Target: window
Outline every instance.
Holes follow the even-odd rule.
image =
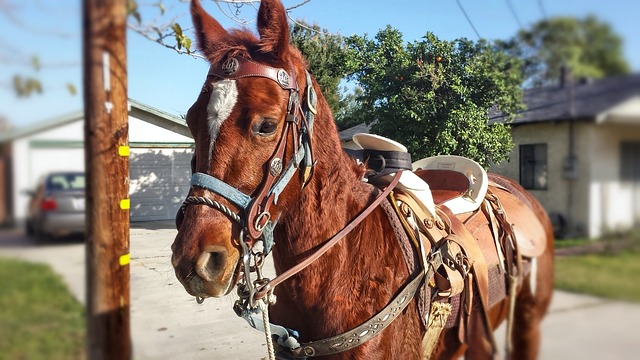
[[[47,189],[52,190],[85,190],[85,175],[81,173],[60,173],[50,175],[47,180]]]
[[[620,176],[622,181],[629,182],[640,182],[640,142],[622,142],[621,145],[621,171]]]
[[[548,182],[547,159],[547,144],[531,144],[529,145],[520,145],[520,183],[525,189],[534,190],[546,190]]]

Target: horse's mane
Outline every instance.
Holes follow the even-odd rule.
[[[224,37],[223,41],[217,44],[213,47],[207,47],[204,54],[208,61],[213,64],[221,62],[230,57],[240,57],[248,60],[272,62],[278,62],[279,59],[275,58],[272,54],[252,31],[246,28],[237,28],[229,31],[227,36]],[[306,65],[306,61],[295,45],[289,44],[288,53],[292,62]]]

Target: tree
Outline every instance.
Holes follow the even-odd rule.
[[[557,17],[537,22],[528,29],[522,30],[513,38],[498,45],[513,55],[523,59],[524,65],[523,72],[528,86],[538,86],[552,84],[559,81],[562,66],[570,67],[573,76],[578,77],[598,78],[626,74],[631,70],[623,55],[622,46],[623,42],[621,38],[615,34],[609,25],[599,21],[593,15],[582,19],[567,17]]]
[[[326,29],[322,29],[317,25],[309,25],[298,20],[291,28],[291,43],[297,47],[305,57],[308,63],[308,67],[321,87],[323,94],[334,114],[337,113],[340,106],[340,80],[346,76],[345,67],[346,50],[341,36],[337,35],[329,34]]]
[[[433,33],[428,33],[421,39],[405,45],[400,32],[388,26],[372,39],[353,35],[347,39],[350,49],[350,66],[357,70],[351,75],[363,88],[359,118],[372,126],[372,132],[397,140],[407,146],[414,159],[441,154],[451,154],[469,157],[486,166],[502,161],[513,147],[507,124],[488,124],[488,111],[494,107],[511,116],[522,107],[520,61],[496,50],[485,41],[473,42],[464,38],[451,41],[440,41]]]
[[[339,129],[343,129],[363,123],[354,115],[358,108],[358,98],[362,91],[356,87],[351,89],[340,84],[352,70],[347,59],[349,52],[343,37],[337,34],[331,34],[317,25],[309,25],[298,19],[291,27],[291,43],[297,47],[307,59],[308,67],[321,87],[323,94],[331,109],[336,123]]]

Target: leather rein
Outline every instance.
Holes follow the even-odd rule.
[[[311,145],[311,139],[317,99],[309,73],[306,71],[306,101],[301,103],[298,85],[293,67],[290,73],[281,68],[274,68],[241,58],[230,57],[223,62],[212,65],[208,75],[221,79],[233,80],[250,77],[260,77],[272,80],[289,93],[285,123],[275,151],[268,161],[268,170],[255,192],[256,196],[251,197],[228,184],[208,174],[196,172],[192,175],[191,185],[210,191],[224,198],[241,210],[238,214],[221,203],[209,198],[197,196],[188,196],[181,207],[182,213],[191,205],[205,205],[216,209],[241,226],[240,243],[244,253],[239,263],[244,276],[238,282],[237,289],[240,299],[234,304],[234,311],[257,330],[268,330],[276,336],[281,349],[289,356],[300,358],[338,353],[359,345],[379,333],[391,323],[410,302],[425,274],[417,276],[381,311],[368,321],[346,333],[326,339],[299,345],[297,332],[271,323],[265,323],[254,316],[258,311],[257,302],[271,296],[274,288],[312,264],[358,225],[385,200],[398,183],[401,171],[397,172],[388,186],[364,209],[339,232],[325,242],[323,246],[304,260],[271,280],[262,276],[261,267],[273,244],[273,231],[278,219],[272,219],[268,209],[278,201],[278,197],[297,171],[301,173],[303,188],[312,177],[314,164]],[[293,154],[286,169],[282,169],[288,138],[294,139]],[[263,251],[254,252],[253,247],[260,239],[263,244]],[[346,339],[354,333],[360,334],[356,339]],[[251,272],[257,272],[257,279],[252,281]],[[196,297],[200,304],[205,299]]]

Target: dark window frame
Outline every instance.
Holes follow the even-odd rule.
[[[640,182],[640,142],[636,141],[624,141],[620,143],[620,180],[623,182],[631,182],[635,183]]]
[[[526,190],[548,190],[549,177],[548,170],[548,145],[545,143],[536,143],[534,144],[525,144],[519,145],[519,173],[520,183]],[[538,180],[542,175],[542,181]]]

